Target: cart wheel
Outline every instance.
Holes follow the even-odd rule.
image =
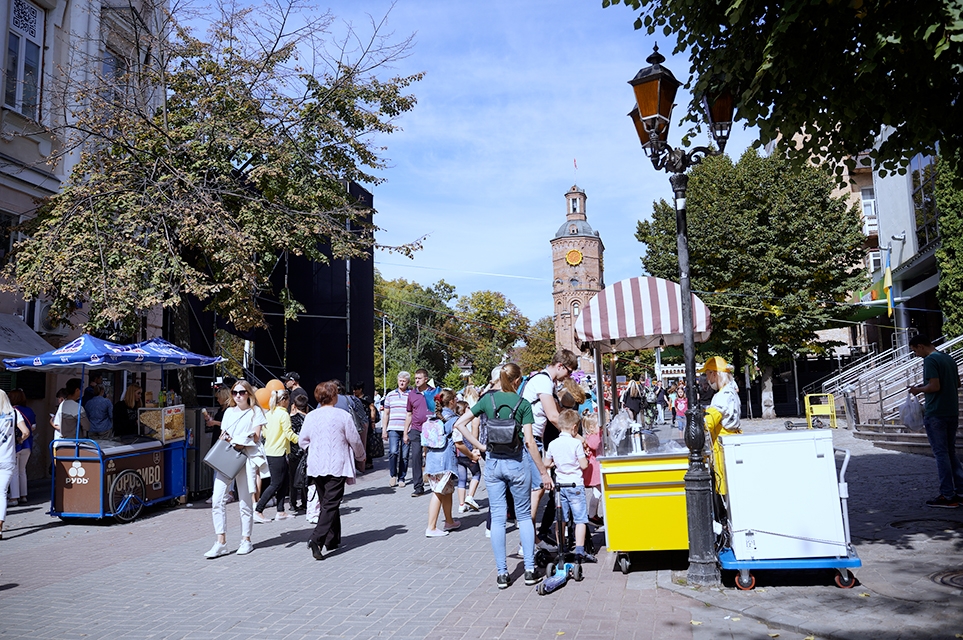
[[[546,578],[550,577],[554,575],[555,569],[555,565],[553,562],[549,562],[545,570],[545,576]]]
[[[628,556],[624,554],[619,556],[618,561],[619,566],[622,573],[627,575],[630,571],[630,561]]]
[[[572,570],[573,577],[576,582],[582,581],[584,577],[583,573],[582,564],[576,564]]]
[[[791,430],[795,427],[794,426],[792,421],[786,421],[785,423],[785,427],[787,430]]]
[[[109,493],[109,506],[117,522],[126,523],[133,521],[141,512],[146,501],[146,486],[140,474],[134,470],[128,469],[117,475],[111,485]]]
[[[817,418],[817,419],[813,420],[812,424],[813,428],[820,429],[825,428],[824,424],[821,420]]]
[[[850,589],[855,585],[856,581],[855,576],[847,569],[845,573],[841,572],[837,573],[835,577],[835,582],[838,587],[842,589]]]
[[[735,582],[737,588],[744,591],[751,590],[755,587],[756,581],[755,577],[750,573],[746,572],[744,576],[742,572],[737,574]]]

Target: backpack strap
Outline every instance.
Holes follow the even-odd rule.
[[[543,374],[551,378],[545,370],[541,370],[530,377],[525,381],[524,385],[520,388],[518,393],[521,398],[524,389],[528,383],[537,376]],[[536,394],[536,397],[534,401],[530,403],[533,407],[540,402],[540,395]],[[554,389],[553,394],[554,396]]]
[[[515,406],[513,408],[510,417],[515,420],[515,415],[523,399],[519,394],[519,399]]]

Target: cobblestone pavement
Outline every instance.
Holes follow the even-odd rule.
[[[408,489],[389,489],[383,461],[348,490],[343,507],[344,548],[317,563],[305,547],[310,528],[303,518],[255,526],[253,554],[206,560],[201,556],[214,541],[209,509],[202,501],[185,507],[152,510],[128,526],[87,521],[65,523],[44,514],[49,505],[36,490],[29,506],[10,509],[0,549],[0,636],[14,638],[360,638],[517,639],[542,638],[762,639],[845,638],[952,638],[963,631],[961,586],[938,585],[928,576],[945,571],[963,571],[963,510],[928,510],[921,506],[936,484],[933,459],[878,450],[839,429],[834,441],[854,451],[849,475],[853,537],[864,566],[855,572],[861,584],[845,592],[827,584],[825,577],[789,573],[758,576],[759,588],[741,593],[730,586],[696,589],[683,585],[685,558],[666,554],[632,560],[640,568],[625,576],[613,568],[614,557],[602,550],[599,565],[586,566],[586,579],[542,598],[519,581],[503,592],[496,589],[491,547],[484,535],[485,512],[464,516],[462,529],[442,539],[424,538],[428,497],[412,498]],[[240,538],[236,505],[228,505],[228,540],[235,548]],[[746,431],[783,429],[783,421],[747,421]],[[508,564],[517,577],[521,574],[521,559],[513,556]],[[517,532],[509,530],[509,549],[517,549]]]

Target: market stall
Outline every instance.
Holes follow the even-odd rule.
[[[618,418],[618,395],[613,387],[612,397],[614,421],[606,418],[600,409],[600,424],[603,434],[604,454],[600,459],[607,549],[617,552],[617,561],[624,574],[630,569],[629,551],[678,550],[688,549],[688,535],[684,476],[688,468],[688,450],[682,442],[682,434],[670,426],[657,433],[646,431],[639,425],[625,424],[625,417]],[[605,288],[592,299],[579,317],[575,327],[577,337],[593,350],[596,367],[596,396],[602,398],[602,355],[683,344],[681,290],[679,284],[658,278],[644,276],[619,281]],[[693,296],[693,317],[696,342],[706,341],[710,333],[710,316],[708,308],[698,297]],[[612,361],[610,376],[614,388],[615,368]]]
[[[138,415],[138,434],[111,440],[82,438],[79,410],[73,430],[64,423],[61,437],[51,443],[52,474],[50,515],[60,517],[111,517],[126,523],[137,517],[145,506],[175,499],[186,494],[187,448],[194,435],[185,422],[185,409],[183,405],[139,409]],[[158,338],[131,345],[119,345],[85,334],[59,348],[36,356],[2,360],[7,370],[80,371],[81,378],[87,369],[136,371],[165,370],[214,365],[222,358],[194,354]]]

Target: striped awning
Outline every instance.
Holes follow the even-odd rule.
[[[619,281],[605,288],[596,295],[582,312],[575,324],[577,338],[586,343],[592,343],[604,353],[620,352],[654,348],[663,345],[683,344],[681,303],[681,287],[677,283],[649,276],[644,276]],[[695,342],[704,342],[710,335],[710,314],[708,308],[697,296],[692,295]]]

